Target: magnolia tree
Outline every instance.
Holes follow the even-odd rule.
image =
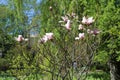
[[[101,32],[96,28],[98,27],[94,27],[95,18],[94,20],[93,17],[88,17],[84,16],[82,19],[78,17],[75,13],[71,13],[64,16],[61,16],[61,20],[57,21],[60,26],[56,28],[58,30],[55,32],[46,32],[44,36],[43,34],[38,42],[40,43],[39,44],[38,46],[39,48],[38,60],[40,60],[40,62],[38,62],[39,66],[40,69],[46,72],[44,73],[48,75],[51,77],[51,80],[56,80],[60,79],[65,80],[74,80],[72,79],[80,80],[85,79],[88,72],[92,63],[94,56],[96,52],[98,41],[97,43],[98,39],[97,35]],[[81,21],[78,20],[80,19]]]
[[[38,70],[43,73],[50,77],[52,80],[54,79],[59,80],[57,79],[68,80],[78,79],[77,80],[85,79],[88,72],[92,63],[94,56],[96,52],[98,42],[98,38],[97,36],[100,32],[94,25],[95,20],[93,17],[85,16],[82,18],[76,13],[72,12],[72,13],[61,16],[61,20],[60,18],[57,22],[57,19],[60,17],[56,17],[59,15],[56,15],[53,6],[49,6],[50,14],[47,13],[47,15],[54,16],[50,18],[48,22],[50,22],[54,19],[52,18],[57,18],[55,22],[51,24],[55,24],[59,26],[58,27],[50,26],[50,25],[46,23],[46,28],[42,28],[41,31],[42,33],[42,29],[44,34],[40,34],[41,36],[40,40],[38,40],[37,48],[34,52],[33,49],[33,48],[30,50],[26,49],[25,46],[25,41],[31,40],[25,38],[21,35],[18,35],[18,37],[14,39],[19,42],[21,42],[15,47],[18,49],[12,51],[17,51],[12,61],[13,63],[12,67],[18,67],[21,71],[21,67],[24,68],[34,69],[35,68],[40,68],[35,71],[38,72]],[[31,46],[34,47],[33,45]],[[32,52],[33,50],[33,54]]]

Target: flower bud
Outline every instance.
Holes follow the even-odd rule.
[[[52,7],[51,5],[49,8],[49,9],[51,12],[53,8]]]

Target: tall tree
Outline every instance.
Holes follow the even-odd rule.
[[[118,0],[113,0],[109,1],[105,1],[103,2],[107,4],[101,5],[102,6],[100,7],[104,9],[101,9],[101,15],[100,14],[99,25],[100,27],[103,32],[101,40],[101,44],[102,43],[104,42],[105,43],[101,45],[100,54],[99,52],[98,56],[101,55],[106,55],[102,58],[105,58],[101,61],[105,60],[103,61],[108,61],[109,63],[110,70],[111,76],[111,80],[119,80],[120,78],[120,74],[119,72],[120,68],[119,64],[120,66],[120,55],[119,51],[120,52],[119,48],[120,46],[119,42],[120,38],[119,33],[120,33],[119,29],[120,31],[120,25],[119,27],[120,23],[119,24],[120,20],[120,14],[119,16],[120,10],[120,1]],[[101,58],[103,57],[99,57],[99,59]]]

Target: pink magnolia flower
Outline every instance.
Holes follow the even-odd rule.
[[[90,34],[93,32],[89,29],[87,29],[87,33],[91,33]]]
[[[53,33],[47,33],[42,37],[44,38],[40,38],[42,39],[38,42],[45,43],[49,40],[53,39]]]
[[[75,40],[79,40],[80,38],[79,37],[75,37]]]
[[[52,6],[51,7],[50,5],[49,10],[52,11]]]
[[[49,40],[48,39],[46,35],[44,35],[42,39],[41,38],[40,42],[45,43]]]
[[[79,36],[74,38],[76,39],[74,40],[84,39],[85,36],[84,33],[79,33]]]
[[[93,34],[94,36],[100,33],[100,31],[96,29],[92,30],[88,29],[87,31],[89,34]]]
[[[87,23],[90,24],[94,22],[94,21],[93,17],[89,17],[91,18],[88,18]]]
[[[93,35],[96,35],[100,33],[100,31],[96,29],[95,28],[92,32]]]
[[[85,24],[86,24],[87,20],[85,17],[85,15],[82,20],[82,23]]]
[[[93,17],[86,18],[85,15],[82,20],[82,23],[85,24],[89,25],[90,24],[94,22],[94,21]]]
[[[76,15],[73,11],[71,15],[73,17],[73,19]]]
[[[83,30],[84,28],[82,24],[80,24],[78,28],[78,30]]]
[[[22,35],[18,35],[18,37],[15,37],[15,40],[19,42],[24,41],[28,41],[27,37],[26,40]]]
[[[71,30],[70,26],[71,27],[70,21],[69,19],[65,25],[65,27],[67,30]]]
[[[84,34],[85,33],[79,33],[79,38],[82,39],[85,37]]]
[[[66,24],[68,20],[68,16],[64,15],[66,16],[63,16],[61,17],[63,21],[61,22],[66,22]]]
[[[53,33],[46,33],[46,35],[45,35],[48,39],[49,40],[53,39]]]
[[[25,39],[21,36],[23,35],[18,35],[18,37],[15,37],[15,40],[19,42],[23,41]]]

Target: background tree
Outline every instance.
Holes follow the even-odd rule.
[[[0,48],[1,54],[0,52],[1,55],[0,62],[1,60],[0,65],[0,69],[3,70],[7,70],[5,69],[9,67],[8,61],[6,59],[7,51],[8,51],[13,48],[15,44],[14,45],[14,40],[12,39],[12,35],[9,35],[12,29],[10,25],[11,25],[10,20],[11,22],[11,17],[13,14],[12,15],[12,10],[9,10],[6,6],[2,5],[0,7]]]
[[[119,45],[120,47],[119,42],[119,34],[118,36],[120,27],[119,25],[120,23],[119,24],[120,18],[119,19],[120,15],[119,17],[120,8],[119,10],[120,5],[120,1],[116,0],[110,0],[112,1],[108,1],[104,2],[107,4],[101,5],[101,9],[103,7],[106,7],[102,10],[101,10],[100,19],[99,17],[100,22],[99,20],[99,25],[101,29],[102,31],[103,29],[103,34],[100,36],[102,36],[101,39],[101,43],[105,42],[103,43],[105,44],[102,44],[99,52],[100,52],[97,57],[99,61],[100,60],[102,59],[103,62],[106,61],[104,62],[108,61],[109,63],[110,70],[111,76],[111,80],[119,80],[120,76],[119,71],[120,70],[119,67]],[[104,54],[104,58],[103,56]]]
[[[4,68],[6,68],[3,70],[7,70],[13,75],[18,76],[23,75],[24,71],[22,71],[20,70],[25,68],[27,69],[25,74],[28,74],[29,68],[31,68],[30,64],[32,64],[32,62],[34,54],[34,46],[29,52],[28,50],[30,49],[31,45],[30,45],[26,42],[20,43],[16,41],[15,42],[15,37],[17,37],[19,35],[23,35],[25,37],[29,37],[29,40],[31,40],[29,34],[31,34],[30,30],[34,27],[36,27],[37,23],[34,23],[33,25],[33,20],[31,24],[30,22],[31,20],[29,18],[33,19],[32,18],[28,16],[28,14],[32,16],[33,16],[33,14],[27,13],[32,8],[29,8],[29,6],[33,6],[33,4],[37,4],[33,0],[29,2],[30,1],[24,1],[23,3],[23,0],[11,0],[13,1],[8,1],[9,4],[5,6],[0,6],[0,22],[1,20],[0,27],[0,50],[2,50],[2,57],[4,58],[1,58],[1,69]],[[21,45],[25,44],[24,45],[24,46]],[[6,67],[7,64],[7,69]],[[30,67],[27,66],[29,65]],[[32,3],[33,2],[35,3]],[[24,3],[26,4],[23,4]]]

